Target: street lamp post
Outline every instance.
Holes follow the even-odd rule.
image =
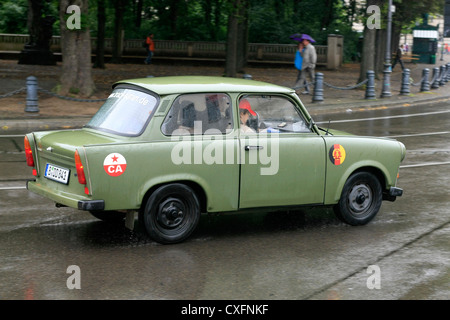
[[[391,67],[391,44],[392,22],[392,0],[388,0],[388,13],[386,43],[385,59],[383,75],[383,84],[382,89],[381,98],[390,97],[392,96],[390,86],[390,78],[392,70]]]

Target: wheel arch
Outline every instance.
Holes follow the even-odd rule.
[[[175,180],[173,181],[168,181],[159,183],[154,185],[147,190],[142,199],[140,211],[142,211],[145,207],[145,205],[152,194],[159,188],[165,185],[174,184],[181,184],[185,185],[189,187],[193,190],[197,197],[200,205],[201,212],[207,212],[207,197],[205,192],[202,186],[196,182],[189,180]]]
[[[379,181],[383,191],[390,185],[388,171],[383,169],[378,166],[371,164],[367,164],[362,166],[350,168],[345,175],[342,175],[335,193],[332,199],[326,199],[325,204],[336,204],[339,200],[341,196],[344,186],[347,180],[354,174],[360,172],[367,172],[373,174]]]
[[[371,166],[365,166],[367,167],[363,167],[359,168],[350,174],[349,177],[354,174],[360,172],[368,172],[374,175],[378,180],[383,190],[385,189],[387,185],[386,182],[386,177],[382,170],[379,168]]]

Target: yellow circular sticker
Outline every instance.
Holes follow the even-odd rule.
[[[335,165],[340,165],[344,162],[346,155],[346,154],[345,150],[343,146],[339,144],[335,144],[330,148],[329,155],[330,161]]]

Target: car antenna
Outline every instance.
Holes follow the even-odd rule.
[[[328,126],[326,132],[325,136],[326,135],[328,135],[331,121],[331,119],[329,119]]]

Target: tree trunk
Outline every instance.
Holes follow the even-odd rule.
[[[96,56],[95,68],[99,68],[104,69],[105,67],[104,52],[105,54],[105,29],[106,19],[105,0],[98,0],[98,10],[97,14],[98,24],[97,41]]]
[[[210,40],[217,41],[218,37],[219,37],[219,33],[221,26],[221,21],[222,11],[223,1],[219,0],[214,0],[215,4],[214,13],[214,38]]]
[[[334,9],[335,0],[325,0],[325,11],[322,20],[321,25],[321,29],[326,28],[328,28],[332,21],[333,21]]]
[[[171,32],[170,37],[170,39],[175,40],[177,39],[178,30],[177,29],[177,24],[178,14],[180,3],[179,5],[179,0],[172,0],[170,1],[169,18],[169,23]]]
[[[136,16],[136,20],[135,25],[138,29],[139,28],[141,27],[142,19],[143,1],[144,0],[138,0],[137,3]]]
[[[28,12],[27,25],[30,37],[29,39],[28,45],[34,46],[34,48],[37,44],[37,36],[39,32],[39,26],[42,13],[41,11],[42,9],[42,5],[41,1],[32,0],[28,0]]]
[[[386,44],[387,30],[385,29],[378,29],[376,35],[376,42],[378,45],[376,46],[375,59],[375,70],[377,78],[384,70],[385,57],[386,49]]]
[[[360,74],[358,82],[364,81],[367,77],[367,71],[371,70],[377,73],[377,53],[379,52],[380,44],[379,40],[377,36],[380,30],[374,29],[369,29],[366,22],[364,30],[364,34],[362,54],[361,61],[360,70]],[[380,5],[381,0],[368,0],[366,9],[372,5]]]
[[[392,26],[391,48],[391,57],[394,58],[396,51],[400,44],[401,30],[401,26],[396,25],[398,24],[393,23]],[[393,60],[394,59],[391,59],[391,65]]]
[[[204,14],[204,18],[207,30],[208,30],[209,40],[213,41],[215,37],[215,30],[214,26],[212,22],[212,5],[211,1],[203,1],[202,3]]]
[[[227,41],[226,62],[225,75],[229,77],[236,77],[238,71],[242,72],[247,63],[248,29],[248,12],[249,0],[234,0],[232,4],[232,9],[229,14],[228,20]]]
[[[362,54],[361,61],[360,70],[360,74],[358,82],[364,81],[367,77],[367,71],[371,70],[375,72],[375,53],[376,49],[375,45],[376,35],[376,29],[370,29],[366,26],[364,29],[364,34]]]
[[[237,34],[237,42],[236,67],[236,71],[239,72],[244,73],[244,70],[247,65],[248,49],[248,12],[249,0],[241,0],[241,6],[239,9],[238,27]]]
[[[86,97],[90,96],[95,90],[95,85],[92,78],[91,69],[91,46],[89,28],[86,21],[82,21],[88,14],[88,0],[68,1],[70,0],[60,0],[60,7],[61,44],[62,60],[62,71],[60,80],[61,86],[59,93],[63,95],[70,93],[76,93]],[[65,19],[67,7],[75,2],[81,8],[81,29],[68,30]]]
[[[124,0],[115,0],[115,13],[114,30],[113,49],[111,63],[122,63],[123,41],[124,36],[123,35],[123,14],[125,9],[125,5]]]
[[[27,25],[30,37],[29,42],[24,47],[19,56],[18,64],[46,65],[56,65],[56,60],[53,54],[50,50],[50,45],[52,37],[52,27],[56,19],[52,16],[47,14],[44,9],[43,1],[39,0],[28,0],[28,16]]]
[[[233,7],[229,14],[228,20],[227,39],[226,61],[225,72],[226,77],[236,77],[237,71],[236,69],[237,65],[237,50],[238,42],[237,44],[238,32],[238,9],[240,5],[240,0],[233,0]]]

